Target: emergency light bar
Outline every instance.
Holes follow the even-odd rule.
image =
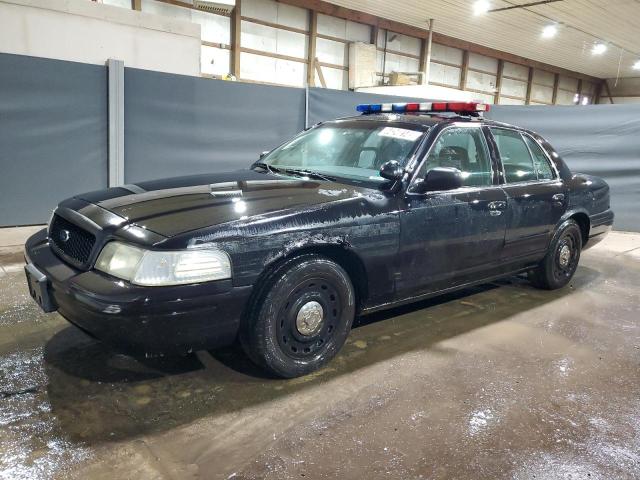
[[[460,114],[475,114],[479,112],[487,112],[491,108],[488,104],[473,102],[427,102],[425,103],[394,103],[372,104],[361,104],[356,107],[356,110],[364,114],[373,113],[398,112],[452,112]]]

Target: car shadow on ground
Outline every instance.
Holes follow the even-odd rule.
[[[569,295],[576,288],[589,288],[600,272],[581,266],[571,286],[555,291],[534,290],[523,278],[515,277],[358,318],[349,340],[338,357],[320,371],[302,378],[287,380],[269,378],[252,364],[236,346],[213,352],[176,358],[137,359],[116,353],[71,326],[60,331],[47,342],[44,353],[45,369],[48,379],[47,395],[61,428],[70,440],[91,444],[124,439],[148,433],[162,432],[204,417],[212,417],[276,399],[409,352],[440,348],[439,342],[512,317]]]

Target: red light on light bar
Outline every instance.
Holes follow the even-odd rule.
[[[418,103],[407,103],[405,109],[405,111],[419,111],[420,109],[420,104]]]

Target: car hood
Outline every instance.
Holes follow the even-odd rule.
[[[139,183],[77,195],[76,198],[95,204],[124,218],[129,222],[164,236],[169,237],[190,231],[285,210],[300,209],[315,205],[361,196],[367,192],[371,193],[375,191],[368,188],[333,182],[297,179],[245,170],[236,172],[179,177]]]

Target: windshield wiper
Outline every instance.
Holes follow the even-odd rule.
[[[336,179],[332,177],[316,172],[303,169],[299,169],[283,168],[282,171],[286,173],[295,175],[318,179],[326,181],[335,181]]]
[[[259,167],[264,169],[270,173],[277,173],[281,170],[268,164],[264,162],[255,162],[252,167],[252,168]]]

